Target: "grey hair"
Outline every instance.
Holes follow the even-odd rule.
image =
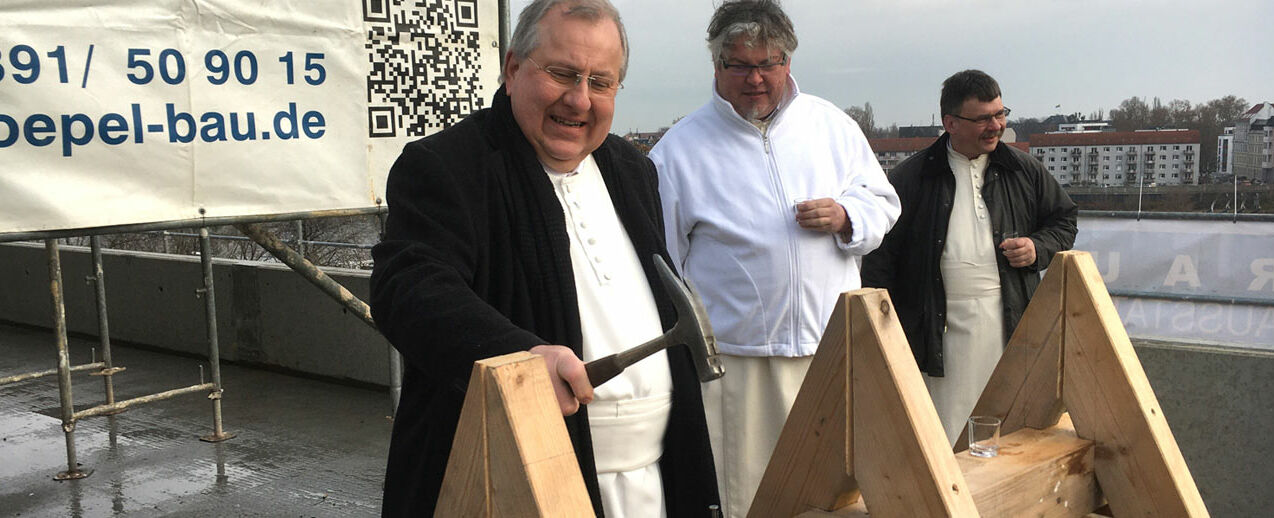
[[[789,58],[799,45],[792,23],[776,0],[733,0],[722,3],[714,13],[709,25],[707,42],[714,63],[723,58],[725,46],[739,41],[749,47],[776,48]]]
[[[618,30],[623,53],[623,59],[619,73],[621,83],[626,75],[629,59],[629,47],[625,28],[618,11],[608,0],[535,0],[521,11],[516,27],[510,39],[510,51],[515,58],[523,59],[539,46],[539,23],[557,4],[567,4],[568,8],[563,12],[564,16],[594,21],[607,18],[614,22]]]

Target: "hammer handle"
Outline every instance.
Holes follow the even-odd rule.
[[[618,354],[613,354],[590,362],[585,365],[587,376],[591,385],[596,387],[620,374],[627,367],[621,362]]]

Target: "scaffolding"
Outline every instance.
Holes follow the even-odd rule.
[[[374,215],[382,218],[387,210],[382,206],[368,208],[320,211],[260,216],[210,218],[96,228],[0,234],[0,242],[43,240],[46,250],[55,339],[58,363],[55,369],[17,374],[0,379],[0,386],[56,375],[58,379],[61,425],[66,441],[67,469],[54,475],[55,480],[79,479],[91,475],[93,469],[81,468],[77,462],[74,432],[78,421],[89,417],[118,414],[136,405],[156,402],[187,394],[205,394],[212,404],[212,431],[198,438],[204,442],[220,442],[233,438],[235,434],[224,430],[222,414],[223,389],[220,371],[220,360],[210,227],[232,225],[284,264],[340,303],[366,324],[375,328],[369,307],[299,253],[263,227],[263,223],[312,219],[320,218]],[[114,375],[124,371],[126,367],[116,365],[112,357],[100,236],[124,233],[161,231],[197,227],[202,282],[194,295],[202,299],[205,308],[207,355],[211,381],[205,382],[201,373],[201,383],[119,401],[115,400]],[[102,356],[100,362],[94,353],[88,364],[72,365],[70,359],[61,263],[58,239],[89,237],[92,259],[92,274],[85,279],[95,287],[99,337]],[[102,377],[105,387],[105,402],[76,412],[73,397],[72,373],[83,372]],[[396,411],[401,392],[402,374],[401,356],[389,346],[390,390],[392,408]],[[304,241],[298,239],[298,248],[304,249]]]

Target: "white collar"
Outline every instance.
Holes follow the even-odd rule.
[[[955,150],[951,145],[950,139],[948,137],[947,144],[947,148],[949,160],[955,161],[957,163],[970,165],[972,167],[980,167],[985,164],[989,157],[989,153],[984,153],[972,159]]]
[[[801,92],[793,76],[789,73],[787,77],[787,87],[784,97],[774,111],[767,120],[771,125],[778,121],[784,111]],[[732,104],[721,96],[716,88],[715,78],[711,83],[710,89],[713,97],[713,103],[717,110],[724,114],[727,118],[732,117],[751,126],[755,126],[752,122],[745,119],[736,112]]]

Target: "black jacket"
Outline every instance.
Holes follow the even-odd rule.
[[[899,164],[889,175],[901,201],[902,215],[879,248],[864,258],[862,276],[863,285],[888,289],[919,368],[932,376],[944,376],[942,337],[946,323],[946,298],[939,264],[944,247],[956,183],[947,158],[948,135],[944,135],[929,147]],[[1054,254],[1072,248],[1077,230],[1077,206],[1039,162],[1028,154],[1002,143],[990,153],[985,182],[981,191],[991,216],[993,233],[999,237],[1004,229],[1013,229],[1034,241],[1037,262],[1024,268],[1012,268],[997,249],[1006,338],[1012,334],[1040,280],[1039,272],[1047,268]]]
[[[405,375],[389,453],[383,508],[384,516],[432,516],[474,361],[546,344],[566,345],[581,354],[582,336],[564,215],[551,183],[512,116],[509,98],[501,87],[490,109],[478,111],[453,127],[407,145],[390,172],[387,188],[389,208],[385,238],[373,250],[375,265],[371,279],[371,310],[380,330],[405,358]],[[719,501],[699,385],[688,350],[676,346],[668,351],[674,394],[661,467],[669,516],[702,516]],[[631,146],[612,134],[594,154],[620,220],[633,244],[649,280],[665,330],[675,322],[675,309],[656,276],[652,256],[657,253],[667,260],[654,165]],[[586,407],[565,421],[596,513],[602,516]]]

